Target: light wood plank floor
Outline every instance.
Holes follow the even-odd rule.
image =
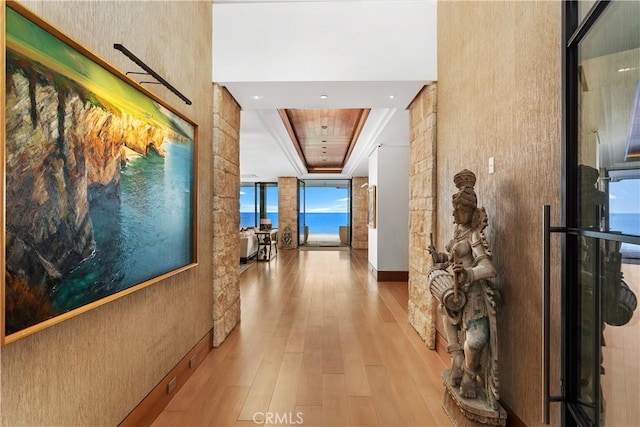
[[[428,350],[407,320],[407,283],[376,282],[367,272],[367,250],[337,251],[280,251],[272,261],[256,263],[240,275],[242,316],[240,323],[222,345],[210,352],[206,359],[156,420],[153,426],[246,426],[269,425],[343,426],[451,426],[440,404],[443,388],[440,377],[445,365],[436,352]]]
[[[622,326],[614,326],[606,325],[604,329],[604,336],[606,344],[603,348],[602,361],[606,373],[600,377],[605,405],[605,426],[640,426],[640,408],[638,404],[640,393],[640,342],[640,308],[636,308],[632,318],[628,323]],[[640,300],[640,265],[623,263],[622,268],[625,281],[636,297]]]

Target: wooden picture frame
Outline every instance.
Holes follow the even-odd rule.
[[[368,226],[375,229],[377,225],[377,220],[376,213],[377,207],[376,202],[377,204],[376,195],[376,185],[370,185],[368,189],[368,199],[369,205],[368,212]]]
[[[3,54],[6,76],[2,83],[2,113],[5,117],[4,142],[0,152],[3,181],[2,188],[2,264],[5,269],[0,282],[2,323],[0,338],[4,345],[191,268],[197,264],[196,220],[197,206],[197,125],[178,111],[18,3],[8,1],[4,7],[5,47]]]

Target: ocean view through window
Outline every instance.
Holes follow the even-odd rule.
[[[271,219],[273,229],[278,227],[278,188],[277,183],[249,183],[240,185],[240,228],[258,227],[260,218],[266,218]]]
[[[350,192],[351,184],[350,180],[301,180],[303,190],[299,194],[299,226],[302,231],[299,240],[299,244],[313,244],[342,246],[349,245],[351,220],[351,197]],[[240,228],[258,227],[261,218],[270,219],[274,228],[278,228],[278,188],[276,183],[243,183],[240,188]]]
[[[299,223],[301,239],[300,244],[305,245],[334,246],[349,245],[351,216],[351,201],[350,190],[351,184],[349,180],[302,180],[299,186]]]
[[[638,236],[640,235],[640,179],[628,179],[619,181],[612,181],[609,185],[609,198],[610,212],[609,223],[611,231]],[[632,261],[636,263],[640,263],[640,246],[627,243],[622,243],[621,252],[624,259],[628,262]]]

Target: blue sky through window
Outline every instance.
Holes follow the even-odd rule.
[[[347,213],[349,208],[350,200],[349,202],[348,191],[346,188],[325,187],[306,187],[306,213]]]
[[[347,213],[349,208],[350,201],[348,195],[348,189],[344,188],[326,187],[306,187],[306,213]],[[240,212],[254,212],[255,204],[255,191],[253,185],[249,186],[241,186],[240,197]],[[277,188],[273,187],[267,187],[267,212],[277,212]]]
[[[240,212],[254,213],[255,209],[255,188],[253,184],[247,186],[241,186],[240,191]]]
[[[611,182],[609,186],[609,197],[610,211],[613,213],[631,213],[640,214],[640,179],[628,179],[615,182]]]

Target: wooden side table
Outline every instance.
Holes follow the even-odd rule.
[[[255,234],[258,240],[258,244],[257,261],[270,261],[272,257],[272,247],[275,243],[275,252],[277,255],[277,229],[272,229],[270,230],[264,230],[256,231]]]

